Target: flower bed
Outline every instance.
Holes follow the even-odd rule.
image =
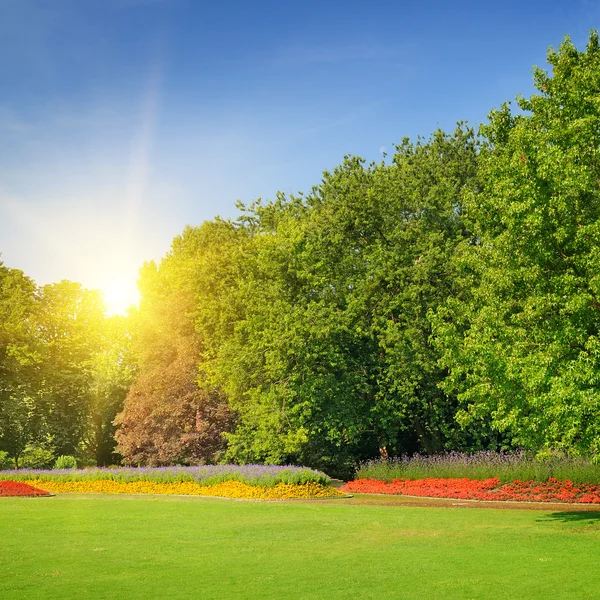
[[[131,467],[80,469],[30,470],[25,469],[17,470],[0,471],[0,479],[7,479],[19,481],[50,481],[58,482],[107,481],[127,482],[148,481],[159,483],[173,483],[194,482],[205,486],[232,481],[237,481],[250,485],[272,487],[280,483],[295,484],[318,483],[327,486],[330,482],[329,477],[323,473],[306,467],[266,465],[209,465],[192,467]]]
[[[437,479],[429,478],[420,480],[406,480],[396,479],[389,483],[373,479],[360,479],[346,483],[341,489],[348,492],[363,493],[391,494],[465,499],[474,498],[478,495],[498,487],[499,479],[489,479],[481,481],[463,478],[457,479]]]
[[[344,496],[341,492],[330,486],[330,480],[324,473],[307,468],[294,466],[236,465],[217,465],[216,466],[182,467],[89,469],[85,470],[70,469],[58,470],[17,470],[0,472],[0,478],[29,483],[54,493],[166,494],[213,496],[250,499],[275,500],[302,498],[330,498]]]
[[[429,478],[416,480],[404,479],[395,479],[390,483],[373,479],[360,479],[346,483],[340,490],[351,493],[394,494],[427,497],[493,501],[557,502],[594,504],[600,502],[600,485],[591,483],[575,484],[568,480],[562,481],[552,478],[542,482],[516,480],[510,483],[502,484],[498,478],[479,480],[463,478]]]
[[[509,452],[482,451],[473,453],[452,452],[428,456],[416,454],[384,459],[373,459],[360,464],[356,474],[356,479],[373,479],[389,482],[395,479],[409,479],[416,480],[434,478],[440,479],[465,478],[473,480],[484,480],[490,478],[499,478],[502,483],[510,483],[517,480],[545,482],[552,478],[562,481],[569,480],[579,484],[600,481],[600,464],[583,457],[568,456],[555,452],[549,452],[537,454],[523,451]]]
[[[19,481],[1,480],[0,483],[0,497],[26,497],[47,496],[51,495],[48,491],[34,487],[34,486]]]
[[[42,486],[49,491],[57,493],[90,493],[188,495],[222,497],[244,499],[269,500],[328,498],[344,496],[344,493],[327,485],[311,482],[303,484],[293,484],[279,483],[274,486],[255,486],[236,481],[229,481],[211,485],[201,485],[195,482],[163,483],[142,480],[125,482],[112,480],[58,481],[48,481],[35,480],[31,483]]]

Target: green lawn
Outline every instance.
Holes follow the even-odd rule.
[[[2,600],[120,599],[160,600],[297,599],[483,599],[520,600],[600,597],[600,570],[597,563],[600,546],[600,512],[581,513],[432,507],[359,505],[350,500],[309,503],[261,503],[182,497],[59,496],[39,499],[0,498],[0,596]]]

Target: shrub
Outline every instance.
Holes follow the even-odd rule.
[[[20,458],[19,465],[21,468],[30,469],[42,469],[49,468],[52,464],[54,457],[53,453],[51,451],[39,446],[27,446]]]
[[[4,451],[0,451],[0,470],[9,470],[14,468],[14,461],[9,457],[8,453]]]
[[[54,469],[73,469],[77,468],[77,463],[75,457],[68,455],[60,455],[57,459],[54,465]]]

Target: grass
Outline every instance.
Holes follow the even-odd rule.
[[[600,539],[600,512],[565,512],[366,505],[360,499],[307,502],[260,503],[179,497],[64,496],[39,499],[9,498],[0,500],[0,597],[15,600],[61,600],[81,598],[88,600],[219,599],[285,599],[390,598],[496,599],[597,598],[600,585],[597,550]]]
[[[555,478],[561,481],[570,480],[574,483],[600,483],[600,464],[595,464],[584,458],[566,456],[558,454],[549,454],[542,457],[523,452],[503,453],[485,451],[469,455],[456,452],[430,456],[417,455],[386,459],[375,459],[361,464],[357,470],[355,478],[373,479],[390,482],[394,479],[455,478],[485,479],[498,477],[502,483],[509,483],[515,480],[543,482],[550,478]]]

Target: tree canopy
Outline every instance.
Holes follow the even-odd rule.
[[[496,429],[510,434],[517,445],[538,450],[546,448],[597,454],[600,450],[599,328],[600,324],[600,161],[600,53],[597,34],[593,32],[585,52],[579,52],[568,39],[548,55],[552,74],[536,69],[534,79],[538,93],[516,102],[521,111],[513,115],[508,104],[490,114],[490,123],[481,129],[487,141],[480,157],[480,187],[472,191],[465,203],[474,237],[463,243],[457,256],[463,293],[448,300],[436,330],[449,374],[444,389],[458,392],[462,408],[458,416],[460,422],[471,425],[488,418]]]
[[[82,461],[109,464],[122,459],[129,464],[193,464],[218,461],[287,463],[299,462],[343,476],[350,474],[358,461],[380,455],[523,448],[539,453],[558,451],[600,459],[600,54],[597,32],[592,32],[586,50],[578,51],[568,38],[548,55],[551,72],[534,69],[535,94],[494,110],[478,132],[461,122],[452,133],[436,131],[429,138],[403,139],[391,156],[375,164],[349,155],[307,193],[276,194],[274,199],[238,205],[239,216],[186,227],[161,262],[145,264],[140,273],[141,306],[122,318],[107,318],[98,294],[68,281],[39,287],[21,272],[0,265],[0,449],[19,465],[37,449],[39,457],[73,453]]]

